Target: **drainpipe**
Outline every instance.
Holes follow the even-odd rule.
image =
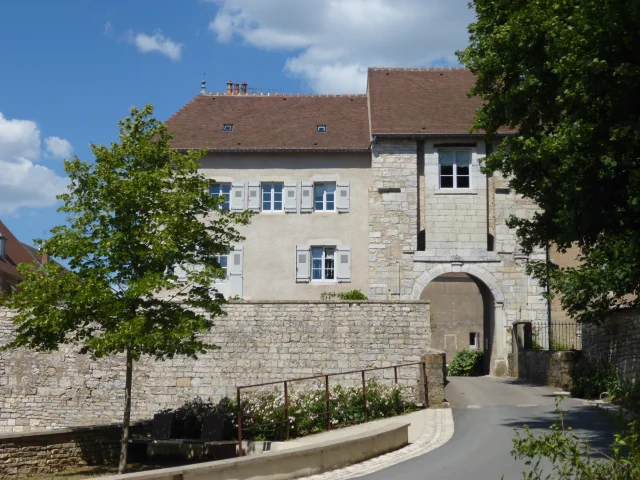
[[[550,288],[549,282],[550,272],[550,247],[548,242],[546,248],[546,283],[547,305],[547,318],[548,328],[549,346],[549,350],[551,350],[552,342],[552,324],[551,311]]]

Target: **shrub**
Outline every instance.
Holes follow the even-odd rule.
[[[321,299],[326,301],[327,300],[333,300],[337,299],[342,300],[368,300],[368,296],[359,290],[355,289],[347,292],[325,292],[321,294]]]
[[[242,401],[243,423],[243,438],[249,440],[274,441],[286,439],[286,423],[288,422],[290,439],[328,430],[326,391],[323,383],[297,389],[291,385],[289,392],[289,405],[288,418],[285,418],[283,390],[256,391],[244,393]],[[218,404],[196,397],[175,410],[164,410],[160,413],[175,413],[175,426],[172,430],[172,438],[199,438],[205,416],[213,414],[223,415],[226,420],[224,439],[237,439],[237,417],[236,402],[225,396]],[[386,386],[374,379],[367,381],[366,391],[368,419],[384,418],[411,412],[416,410],[416,387]],[[348,386],[334,385],[330,390],[330,404],[332,429],[364,422],[364,405],[361,385]]]
[[[569,427],[564,426],[564,412],[558,409],[559,421],[550,427],[550,433],[544,432],[535,436],[526,425],[522,435],[516,428],[516,436],[513,440],[513,449],[510,454],[516,459],[524,459],[529,471],[523,471],[523,479],[548,479],[552,478],[562,480],[584,479],[597,480],[624,480],[640,478],[640,429],[635,421],[631,422],[622,419],[622,426],[619,433],[615,435],[613,443],[606,454],[590,447],[584,439],[576,436]],[[543,471],[544,465],[550,465],[553,473]]]
[[[627,396],[630,391],[631,387],[620,375],[613,364],[609,363],[597,358],[587,358],[578,364],[572,373],[573,383],[573,387],[571,391],[572,396],[589,399],[599,399],[602,393],[608,392],[609,397],[615,400],[622,400]]]
[[[448,374],[452,376],[467,376],[481,374],[482,370],[483,350],[474,350],[464,349],[457,352],[448,367]]]

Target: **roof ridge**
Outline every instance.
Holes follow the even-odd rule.
[[[464,67],[432,67],[416,68],[394,67],[369,67],[368,70],[371,71],[382,71],[380,70],[389,71],[460,71],[464,70],[465,71],[470,71]]]
[[[303,97],[326,98],[339,98],[343,97],[347,98],[352,97],[367,97],[366,93],[357,94],[353,93],[343,94],[326,94],[322,93],[316,94],[288,93],[270,93],[266,94],[258,93],[252,93],[233,95],[216,92],[209,92],[199,95],[204,96],[220,96],[233,98],[236,97],[240,98],[249,97],[257,98],[280,97],[286,96],[293,97]]]

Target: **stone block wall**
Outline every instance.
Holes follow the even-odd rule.
[[[133,378],[133,419],[147,419],[160,409],[177,406],[196,395],[218,399],[225,395],[235,395],[235,386],[320,374],[417,362],[430,350],[429,304],[425,302],[274,302],[233,302],[226,307],[228,315],[217,318],[207,341],[218,345],[221,349],[201,355],[197,360],[180,357],[160,362],[145,358],[135,364]],[[96,361],[76,353],[71,347],[63,346],[59,351],[45,354],[22,350],[0,354],[0,433],[14,433],[78,425],[104,424],[121,421],[124,383],[124,360],[120,355]],[[0,345],[7,343],[12,336],[11,312],[0,310]],[[415,382],[417,371],[402,369],[408,381]]]
[[[373,185],[369,192],[369,297],[375,299],[390,299],[410,298],[411,289],[413,282],[406,274],[412,272],[412,254],[417,250],[418,208],[418,181],[417,142],[413,140],[386,140],[376,142],[373,146],[372,161]]]
[[[640,378],[640,311],[628,309],[610,313],[602,326],[582,325],[582,347],[585,360],[590,357],[595,357],[614,364],[621,375],[629,382],[637,382]]]
[[[580,352],[574,351],[559,351],[557,352],[545,350],[526,350],[518,352],[517,377],[535,384],[552,386],[560,388],[566,391],[572,389],[573,383],[571,374],[580,357]]]
[[[60,429],[55,431],[32,433],[0,435],[0,479],[5,479],[37,474],[42,475],[59,472],[63,469],[88,465],[115,464],[119,458],[122,430],[120,425],[110,425],[92,427]],[[130,431],[131,435],[143,434],[150,432],[151,424],[132,425]]]

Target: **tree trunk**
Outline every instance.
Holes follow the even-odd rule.
[[[121,474],[125,473],[127,461],[127,455],[129,436],[129,430],[131,411],[132,370],[133,364],[131,347],[126,347],[126,370],[125,393],[124,418],[123,419],[122,435],[121,448],[118,473]]]

